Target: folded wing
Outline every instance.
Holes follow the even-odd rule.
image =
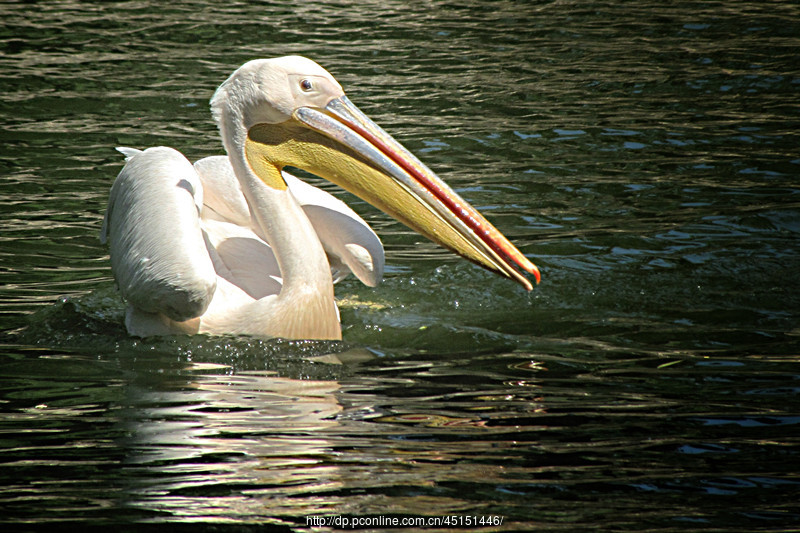
[[[216,287],[216,275],[200,224],[199,209],[202,204],[202,186],[196,172],[189,161],[177,151],[167,147],[155,147],[142,151],[126,149],[127,163],[116,179],[110,193],[109,203],[100,239],[109,244],[113,272],[122,295],[129,304],[143,311],[152,313],[159,312],[178,322],[202,315],[208,307]]]

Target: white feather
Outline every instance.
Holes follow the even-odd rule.
[[[122,296],[133,306],[147,312],[159,312],[176,321],[182,321],[202,315],[210,304],[216,285],[216,274],[206,247],[196,204],[202,192],[200,180],[189,161],[177,151],[164,147],[154,147],[141,152],[128,154],[128,161],[112,186],[103,233],[109,244],[113,271]]]

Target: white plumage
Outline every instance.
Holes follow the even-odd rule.
[[[178,151],[165,147],[154,147],[143,151],[130,148],[118,148],[126,157],[126,165],[113,184],[101,233],[101,242],[109,244],[113,271],[121,294],[128,303],[126,326],[131,334],[144,336],[207,331],[197,319],[207,312],[216,293],[217,308],[226,313],[242,310],[255,301],[280,292],[282,283],[279,265],[259,223],[252,216],[227,156],[214,156],[201,159],[193,165]],[[316,231],[331,266],[332,281],[337,282],[352,273],[368,286],[376,286],[383,276],[384,254],[380,240],[367,224],[341,200],[284,172],[284,177],[291,193]],[[206,315],[206,322],[214,322],[213,317]]]

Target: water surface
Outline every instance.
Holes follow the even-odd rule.
[[[800,270],[800,9],[796,3],[404,2],[231,3],[69,2],[0,5],[1,233],[0,521],[5,527],[73,523],[137,527],[166,522],[201,528],[303,530],[309,516],[501,516],[504,522],[486,530],[774,531],[800,528],[798,459]],[[345,339],[341,343],[293,342],[235,337],[183,337],[141,340],[127,337],[106,251],[97,239],[111,183],[123,163],[114,146],[170,145],[193,159],[222,152],[206,103],[217,85],[248,58],[305,54],[331,70],[355,102],[482,211],[542,269],[543,281],[531,294],[451,255],[332,185],[314,182],[346,200],[378,231],[387,249],[387,278],[373,290],[350,278],[337,286]]]

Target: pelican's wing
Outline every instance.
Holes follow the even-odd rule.
[[[202,205],[202,186],[196,172],[189,161],[177,151],[167,147],[156,147],[141,151],[130,149],[120,149],[126,156],[126,164],[113,184],[100,240],[109,244],[113,273],[123,297],[134,307],[147,312],[159,312],[176,321],[182,321],[202,315],[208,307],[216,287],[216,276],[200,225],[198,211]]]
[[[253,225],[249,208],[226,155],[202,158],[193,164],[203,184],[204,207],[202,213],[201,224],[214,251],[211,255],[218,274],[247,293],[253,300],[280,292],[282,281],[277,261],[271,248]]]
[[[203,188],[204,218],[213,218],[246,227],[251,226],[251,216],[249,207],[242,192],[241,187],[227,156],[213,156],[200,159],[194,163],[194,167],[202,182]]]
[[[283,175],[291,191],[312,223],[329,258],[335,281],[339,281],[352,271],[367,286],[375,286],[382,278],[384,262],[384,250],[378,237],[366,223],[343,202],[324,191],[308,184],[284,171]],[[213,156],[196,161],[195,167],[203,182],[205,207],[204,218],[224,221],[251,228],[263,242],[263,235],[258,226],[251,221],[250,212],[228,158],[224,156]],[[238,245],[236,250],[243,251]],[[240,240],[239,245],[245,244]],[[273,276],[278,274],[268,273]]]
[[[368,286],[376,286],[382,279],[384,264],[384,251],[381,241],[371,228],[350,208],[345,203],[326,192],[310,185],[284,171],[283,175],[290,190],[303,208],[315,229],[331,261],[332,268],[341,270],[339,274],[334,271],[334,277],[337,281],[346,276],[347,270],[341,271],[342,263],[361,281]]]
[[[260,299],[266,296],[279,293],[282,285],[282,280],[279,267],[271,247],[249,228],[228,222],[212,219],[203,219],[202,225],[212,249],[211,257],[218,275],[245,292],[251,299]]]

